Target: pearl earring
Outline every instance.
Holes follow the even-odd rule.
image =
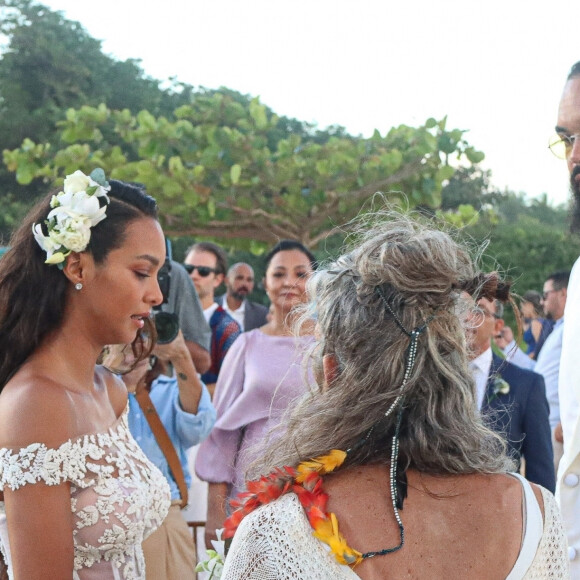
[[[75,288],[78,292],[79,291],[83,288],[83,284],[79,282],[75,284]]]

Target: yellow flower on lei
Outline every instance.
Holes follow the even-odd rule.
[[[362,554],[356,550],[349,547],[344,537],[339,534],[337,518],[334,513],[330,513],[328,518],[320,521],[316,526],[313,535],[320,540],[328,545],[340,564],[352,566],[358,564],[363,560]]]
[[[327,455],[321,456],[301,463],[296,467],[298,474],[295,479],[297,483],[303,483],[311,473],[319,473],[324,474],[332,472],[343,463],[346,457],[346,452],[341,450],[333,449]]]

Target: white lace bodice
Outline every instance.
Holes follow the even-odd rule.
[[[127,409],[106,432],[88,435],[64,443],[56,449],[50,449],[39,443],[20,449],[0,449],[0,491],[7,487],[14,490],[40,481],[52,486],[70,481],[74,550],[74,580],[100,579],[145,579],[145,568],[141,544],[144,539],[159,526],[167,514],[171,502],[168,483],[158,469],[151,464],[129,432],[127,421]],[[0,546],[7,562],[11,561],[4,504],[0,502]]]
[[[222,575],[222,580],[356,580],[360,577],[347,566],[339,564],[324,544],[315,538],[305,513],[296,495],[289,493],[275,501],[262,506],[244,518],[235,535],[227,557]],[[532,562],[523,575],[518,575],[518,580],[562,580],[569,579],[567,546],[558,509],[551,493],[542,488],[545,510],[543,532]],[[510,574],[510,580],[516,580],[516,576]]]

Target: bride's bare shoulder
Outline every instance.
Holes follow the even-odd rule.
[[[75,431],[75,423],[78,419],[75,415],[75,403],[69,392],[60,384],[33,369],[23,368],[4,387],[0,396],[0,447],[19,448],[34,443],[41,442],[52,448],[72,437]]]
[[[120,376],[114,374],[106,368],[100,365],[98,365],[95,370],[95,379],[104,384],[108,394],[109,401],[114,411],[116,416],[120,416],[124,410],[127,404],[128,393],[125,384]]]

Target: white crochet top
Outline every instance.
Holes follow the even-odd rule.
[[[22,486],[42,482],[51,485],[71,482],[71,508],[73,516],[74,568],[72,579],[77,580],[100,578],[98,580],[145,579],[145,567],[141,542],[160,525],[169,511],[170,493],[168,483],[159,470],[151,464],[129,432],[127,421],[128,407],[106,432],[87,435],[65,442],[56,449],[49,449],[44,444],[36,443],[21,449],[0,449],[0,491],[7,487],[15,491]],[[0,501],[0,548],[9,567],[9,577],[13,578],[10,566],[10,551],[4,503]]]
[[[225,580],[354,580],[360,578],[349,567],[339,564],[324,544],[315,538],[305,513],[296,495],[289,492],[277,500],[261,507],[244,518],[236,533],[229,551],[221,578]],[[526,481],[521,478],[524,490],[525,506],[525,528],[523,542],[519,557],[507,580],[569,579],[567,545],[558,508],[552,493],[542,488],[545,516],[543,524],[540,510],[532,489]]]

